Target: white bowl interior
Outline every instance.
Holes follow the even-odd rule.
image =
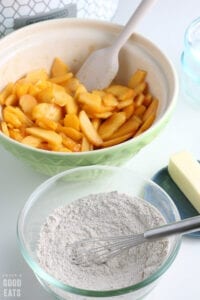
[[[10,81],[15,81],[30,71],[40,68],[45,68],[49,70],[53,60],[57,56],[64,60],[70,67],[73,72],[77,71],[79,67],[88,55],[94,50],[111,44],[114,39],[121,29],[121,26],[105,22],[73,19],[60,19],[62,20],[45,21],[22,29],[6,37],[0,41],[0,90]],[[172,66],[169,61],[156,46],[146,39],[134,33],[119,54],[120,66],[116,81],[120,83],[126,83],[135,70],[140,67],[148,72],[147,80],[149,84],[151,92],[160,100],[159,111],[157,116],[157,120],[161,118],[173,101],[176,89],[176,76]]]

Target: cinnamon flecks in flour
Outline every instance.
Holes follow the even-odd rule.
[[[142,199],[113,191],[107,193],[93,194],[75,201],[65,206],[55,209],[42,226],[38,243],[37,255],[40,266],[48,273],[64,283],[78,288],[96,290],[108,290],[121,288],[136,284],[149,276],[156,271],[166,258],[168,251],[169,243],[167,239],[142,244],[124,252],[102,264],[93,264],[89,266],[83,266],[72,264],[66,250],[67,245],[84,238],[102,237],[119,235],[136,234],[165,223],[164,219],[157,209]]]

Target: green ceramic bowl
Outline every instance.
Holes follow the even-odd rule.
[[[0,133],[0,144],[13,154],[19,159],[25,162],[38,171],[48,175],[52,175],[67,169],[79,166],[98,164],[111,165],[121,165],[132,157],[143,147],[152,141],[164,127],[169,120],[174,108],[176,101],[178,89],[178,82],[175,70],[167,57],[151,42],[137,34],[133,34],[120,53],[119,62],[119,70],[116,81],[122,83],[126,83],[134,71],[138,68],[145,69],[148,73],[147,80],[152,92],[160,101],[159,110],[154,124],[144,133],[139,136],[121,144],[104,149],[81,153],[61,153],[35,149],[23,145],[11,139]],[[71,68],[75,73],[84,60],[92,50],[106,46],[111,44],[122,28],[121,26],[106,22],[89,20],[69,19],[61,19],[57,20],[47,21],[23,28],[7,36],[0,41],[0,90],[9,82],[16,80],[31,70],[39,68],[44,68],[49,69],[53,59],[57,56],[64,60]]]

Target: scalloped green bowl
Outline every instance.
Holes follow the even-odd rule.
[[[176,73],[169,59],[150,41],[138,34],[133,34],[120,53],[119,60],[119,70],[116,81],[122,83],[126,83],[134,71],[138,68],[144,69],[148,72],[147,79],[152,93],[160,100],[158,113],[154,124],[144,133],[139,136],[121,144],[104,149],[81,153],[61,153],[35,149],[21,144],[11,139],[0,133],[0,144],[19,159],[25,162],[37,171],[49,175],[53,175],[64,170],[80,166],[97,164],[108,165],[120,165],[124,163],[132,157],[143,147],[152,141],[164,127],[169,120],[175,107],[178,90],[178,82]],[[122,27],[118,25],[106,22],[90,20],[68,19],[60,19],[58,20],[46,21],[23,28],[7,36],[0,41],[0,90],[10,81],[15,81],[31,70],[39,68],[44,68],[49,69],[54,58],[58,56],[66,62],[75,73],[84,60],[92,50],[106,46],[111,44],[114,39],[119,33]]]

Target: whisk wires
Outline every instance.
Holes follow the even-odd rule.
[[[84,266],[89,266],[92,264],[99,264],[106,263],[110,259],[118,255],[123,251],[131,248],[134,246],[144,242],[144,234],[139,234],[137,235],[132,235],[112,237],[101,238],[91,239],[85,239],[74,243],[68,246],[67,249],[70,261],[73,264]]]

